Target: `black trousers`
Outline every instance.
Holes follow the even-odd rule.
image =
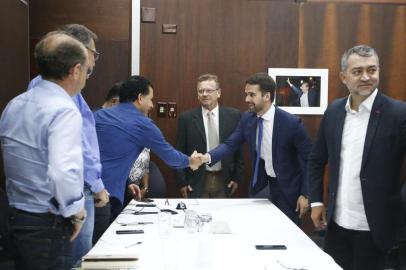
[[[69,239],[72,233],[72,225],[69,219],[61,216],[48,213],[33,213],[15,209],[11,210],[9,219],[10,225],[10,236],[12,244],[12,249],[16,270],[51,270],[55,269],[62,270],[70,270],[74,263],[73,254],[73,247]]]
[[[326,234],[324,250],[333,257],[334,260],[345,270],[380,270],[384,269],[386,251],[380,249],[376,247],[373,241],[371,231],[359,231],[346,229],[338,225],[334,221],[330,221]]]

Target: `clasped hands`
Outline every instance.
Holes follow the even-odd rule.
[[[207,163],[209,160],[209,156],[206,152],[206,154],[199,153],[196,151],[195,150],[189,158],[189,166],[192,171],[197,170],[203,163]]]

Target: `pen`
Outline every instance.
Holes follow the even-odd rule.
[[[140,241],[126,246],[124,247],[127,248],[141,244],[143,243]]]
[[[134,222],[136,223],[121,224],[121,226],[125,226],[138,225],[144,225],[153,224],[153,222]]]

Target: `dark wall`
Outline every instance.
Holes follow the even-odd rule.
[[[131,22],[131,0],[75,0],[65,1],[42,0],[40,1],[30,1],[30,43],[31,57],[35,45],[44,34],[64,24],[75,23],[83,24],[97,34],[99,39],[96,43],[96,48],[102,54],[96,64],[96,68],[82,93],[91,108],[96,108],[102,104],[107,93],[110,88],[115,82],[126,79],[130,73],[130,60],[131,32],[130,28]],[[36,69],[35,65],[31,65],[31,78],[36,76]]]
[[[0,31],[2,34],[0,41],[0,72],[1,76],[0,85],[0,111],[2,111],[11,99],[25,90],[29,80],[29,60],[28,39],[29,35],[28,18],[28,6],[21,1],[9,0],[2,0],[0,3]],[[3,163],[0,156],[0,187],[4,187]]]
[[[244,81],[250,75],[257,72],[266,72],[268,68],[329,68],[329,83],[328,98],[329,102],[348,93],[339,80],[340,58],[345,50],[357,44],[364,43],[369,44],[377,50],[381,60],[381,80],[380,89],[385,93],[400,100],[406,100],[406,92],[403,87],[406,83],[404,72],[406,68],[406,23],[406,5],[340,3],[304,3],[300,4],[290,1],[207,0],[203,1],[167,0],[141,0],[141,6],[156,8],[156,23],[141,23],[141,73],[153,81],[155,88],[155,101],[177,101],[179,112],[198,105],[195,86],[197,75],[208,72],[218,75],[222,85],[222,104],[246,110],[244,102]],[[154,118],[170,142],[175,144],[177,119],[156,118],[154,113]],[[311,137],[315,136],[322,116],[301,116]],[[177,34],[162,34],[162,24],[177,24]],[[158,162],[168,180],[174,180],[169,168]],[[246,174],[247,183],[250,176]]]

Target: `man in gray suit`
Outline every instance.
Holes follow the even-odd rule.
[[[229,137],[236,127],[241,116],[239,110],[229,107],[219,106],[218,101],[221,95],[221,91],[219,81],[217,76],[209,74],[205,74],[198,77],[197,88],[198,99],[202,106],[181,113],[179,117],[176,149],[184,153],[191,153],[195,150],[200,153],[205,153],[212,149]],[[177,184],[180,190],[182,197],[223,198],[230,196],[234,193],[242,179],[244,166],[243,162],[242,147],[235,154],[223,159],[213,166],[202,166],[197,170],[184,169],[178,171]]]

